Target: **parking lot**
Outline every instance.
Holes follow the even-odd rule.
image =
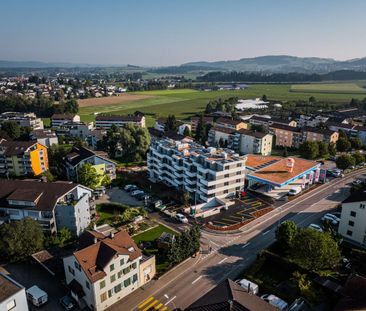
[[[96,199],[96,204],[112,202],[123,204],[131,206],[142,206],[143,204],[142,202],[138,200],[133,197],[126,191],[125,191],[118,187],[114,187],[110,189],[107,189],[106,194],[97,200]]]
[[[205,217],[205,222],[212,222],[213,225],[223,227],[237,224],[247,220],[255,218],[255,214],[253,215],[254,212],[258,212],[267,208],[270,204],[250,194],[246,194],[246,195],[242,200],[236,199],[233,205],[229,206],[228,210],[222,210],[219,214],[206,218]]]

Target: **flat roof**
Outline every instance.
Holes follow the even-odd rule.
[[[287,165],[287,159],[285,158],[279,159],[281,160],[272,159],[272,163],[268,162],[263,164],[260,168],[251,174],[246,177],[249,179],[253,179],[258,181],[280,187],[291,182],[300,178],[305,174],[306,174],[320,166],[320,163],[300,158],[294,158],[295,161],[292,172]]]
[[[246,167],[253,170],[256,170],[269,165],[273,163],[282,159],[281,157],[271,156],[266,156],[251,154],[246,155],[247,158],[246,163]]]

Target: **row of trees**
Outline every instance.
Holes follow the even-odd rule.
[[[11,121],[7,121],[2,123],[0,133],[0,137],[2,137],[6,139],[17,140],[29,140],[29,136],[32,129],[29,127],[19,126],[17,122]]]
[[[208,102],[205,109],[205,114],[209,114],[213,112],[222,112],[231,113],[235,112],[235,106],[238,102],[238,98],[236,97],[230,97],[230,98],[222,100],[221,98],[216,99]]]
[[[337,150],[335,144],[328,144],[322,141],[314,142],[307,141],[300,145],[299,151],[302,157],[308,159],[314,159],[327,156],[328,155],[336,155]]]
[[[167,253],[167,258],[169,262],[172,266],[184,260],[199,251],[200,247],[200,240],[201,234],[200,229],[198,225],[193,225],[190,229],[183,232],[178,236],[176,237],[175,241],[171,243]]]
[[[106,186],[110,185],[111,181],[110,177],[107,175],[100,175],[92,164],[86,163],[78,169],[78,182],[83,185],[92,189],[94,189],[99,186],[102,185],[102,186]]]
[[[353,166],[357,165],[366,161],[366,159],[365,155],[364,155],[358,151],[353,154],[348,154],[340,155],[336,160],[336,164],[338,168],[343,170],[351,168]]]

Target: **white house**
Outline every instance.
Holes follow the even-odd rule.
[[[48,148],[52,145],[57,145],[58,143],[58,138],[56,134],[56,133],[49,129],[39,129],[31,132],[30,137],[32,140],[36,140],[38,142],[36,143],[42,144],[42,145],[47,147]]]
[[[126,231],[117,231],[110,227],[99,231],[99,227],[91,231],[86,231],[80,239],[82,248],[63,260],[66,279],[69,288],[74,299],[77,300],[81,308],[87,306],[92,310],[100,311],[104,310],[143,285],[148,281],[152,279],[155,273],[155,257],[147,257],[142,254],[140,250]]]
[[[342,202],[342,209],[338,231],[345,239],[350,241],[362,247],[366,247],[366,191],[359,191],[361,192],[352,193],[347,199]]]
[[[0,273],[0,311],[27,311],[29,310],[27,301],[26,297],[25,288],[17,282],[7,275]]]
[[[80,122],[80,116],[76,114],[55,114],[51,116],[51,126],[54,127],[58,127],[65,123],[70,122]]]

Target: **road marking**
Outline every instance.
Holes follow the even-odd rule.
[[[229,258],[226,257],[222,259],[218,264],[220,264],[227,260]]]
[[[146,300],[141,304],[137,307],[140,309],[141,309],[148,303],[155,298],[152,296]]]
[[[261,234],[264,235],[268,234],[271,230],[268,230],[264,232]]]
[[[198,277],[191,283],[194,284],[203,277],[202,275]]]
[[[164,311],[168,309],[167,307],[163,307],[160,311]]]
[[[163,305],[166,306],[176,298],[176,296],[173,297],[168,301]],[[164,310],[166,309],[161,309]]]
[[[157,306],[156,305],[154,309],[157,310],[164,305],[161,303],[160,302]]]
[[[251,242],[249,242],[245,243],[242,247],[243,248],[247,247],[250,243]]]
[[[216,246],[220,247],[220,245],[212,241],[210,241],[210,243]]]
[[[147,311],[153,307],[157,302],[158,304],[158,300],[154,300],[153,302],[148,305],[146,305],[148,306],[144,308],[143,311]]]

